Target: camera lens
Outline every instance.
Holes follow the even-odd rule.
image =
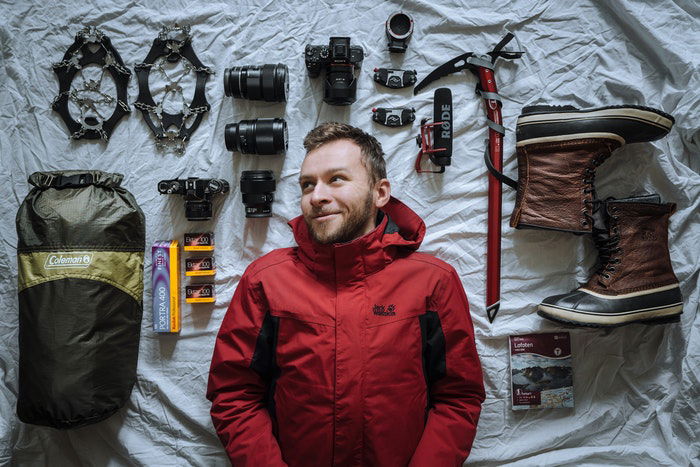
[[[241,176],[240,185],[242,196],[242,200],[244,205],[247,218],[254,218],[271,217],[272,214],[271,205],[274,199],[274,192],[276,188],[276,183],[272,171],[268,170],[263,170],[259,171],[243,171]]]
[[[261,118],[252,120],[243,120],[238,123],[234,123],[226,125],[225,130],[225,143],[228,150],[248,154],[268,155],[275,154],[282,154],[286,152],[288,143],[287,125],[285,119],[275,118]]]
[[[342,64],[336,65],[332,64],[328,67],[326,79],[324,85],[324,102],[333,105],[349,105],[356,101],[356,92],[357,84],[352,67]]]
[[[282,64],[267,64],[260,66],[241,66],[224,69],[224,87],[225,95],[252,100],[263,100],[269,102],[285,102],[287,97],[289,86],[288,69],[286,65]]]

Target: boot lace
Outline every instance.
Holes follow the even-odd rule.
[[[583,193],[584,197],[583,201],[584,205],[581,211],[582,216],[581,225],[585,227],[592,225],[594,221],[587,206],[589,204],[593,204],[595,209],[595,203],[601,202],[595,199],[595,188],[594,184],[595,180],[595,169],[599,166],[609,157],[611,151],[610,149],[606,152],[600,153],[592,159],[590,165],[584,169],[584,177],[582,180],[584,184]]]
[[[594,272],[605,279],[610,279],[611,275],[616,270],[615,266],[621,262],[619,255],[623,250],[619,247],[620,237],[619,229],[617,223],[618,218],[617,211],[617,207],[613,206],[610,209],[611,213],[608,219],[608,227],[607,232],[595,229],[593,236],[594,244],[598,251],[599,255],[598,266]],[[596,203],[602,203],[602,201],[593,201]]]

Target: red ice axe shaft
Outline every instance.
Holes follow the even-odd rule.
[[[502,188],[501,183],[489,170],[488,175],[488,205],[487,238],[486,291],[486,310],[489,321],[493,322],[500,306],[501,232],[502,198]],[[497,171],[502,172],[503,154],[503,135],[489,126],[488,156],[493,166]],[[497,88],[493,70],[483,67],[478,67],[478,73],[481,87],[484,91],[496,94]],[[484,98],[485,108],[488,120],[502,126],[502,117],[500,103],[494,99]]]

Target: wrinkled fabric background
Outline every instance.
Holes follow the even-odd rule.
[[[582,1],[578,2],[506,1],[375,2],[364,0],[344,4],[261,1],[236,4],[172,1],[27,3],[0,1],[0,212],[1,216],[0,301],[0,465],[225,465],[227,461],[212,426],[204,393],[215,336],[242,271],[252,260],[273,249],[292,245],[287,221],[299,214],[298,176],[304,135],[321,121],[345,121],[373,133],[384,146],[393,193],[423,217],[429,230],[421,250],[439,256],[458,269],[469,298],[488,392],[469,464],[478,465],[698,465],[700,332],[697,319],[699,295],[700,108],[698,64],[700,60],[700,8],[695,1]],[[482,102],[474,95],[475,77],[466,73],[446,77],[414,98],[410,89],[391,91],[372,82],[373,67],[416,69],[420,80],[440,64],[465,51],[489,52],[507,30],[514,31],[527,54],[521,61],[500,61],[496,73],[504,105],[506,174],[516,175],[514,126],[521,108],[529,104],[571,104],[586,108],[626,103],[657,107],[677,118],[672,132],[659,142],[627,145],[598,169],[597,187],[600,197],[656,192],[679,207],[670,225],[670,252],[686,303],[680,324],[651,327],[636,325],[612,330],[572,329],[576,407],[572,410],[510,410],[508,335],[561,329],[534,314],[541,298],[568,290],[585,279],[596,255],[590,237],[543,231],[515,231],[506,225],[515,200],[514,191],[504,187],[503,208],[502,310],[492,326],[484,312],[487,178],[482,156],[487,133]],[[21,424],[15,416],[18,371],[15,212],[29,189],[27,178],[34,170],[94,169],[125,174],[124,186],[133,193],[147,216],[147,247],[157,240],[182,238],[185,232],[211,229],[216,232],[217,300],[214,305],[184,305],[181,335],[158,335],[151,332],[150,247],[146,255],[144,309],[137,382],[127,407],[105,422],[68,432]],[[59,86],[50,64],[59,61],[83,25],[98,25],[110,38],[129,68],[142,61],[163,24],[191,23],[195,52],[218,73],[208,82],[206,94],[212,107],[182,156],[156,151],[150,131],[137,110],[118,124],[109,143],[69,140],[66,127],[50,106]],[[325,44],[331,35],[348,35],[365,50],[355,105],[335,108],[322,103],[322,79],[308,79],[303,60],[304,44]],[[414,173],[418,120],[432,116],[432,91],[439,86],[451,87],[456,111],[453,165],[442,175]],[[222,79],[225,66],[284,62],[291,70],[291,88],[287,105],[224,98]],[[222,131],[227,123],[257,117],[284,117],[289,124],[290,146],[285,157],[232,154],[225,149]],[[226,178],[233,191],[215,202],[215,220],[198,224],[185,221],[181,198],[157,194],[157,180],[190,176]],[[271,220],[245,220],[238,185],[241,170],[274,169],[278,184]],[[383,22],[399,8],[413,16],[416,30],[404,57],[388,55]],[[371,107],[413,106],[417,117],[412,127],[390,129],[371,123]],[[129,82],[129,103],[133,104],[138,93],[136,77]]]

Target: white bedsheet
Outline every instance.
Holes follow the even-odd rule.
[[[376,135],[385,150],[393,193],[423,217],[429,229],[421,250],[438,256],[457,268],[469,298],[488,392],[469,465],[699,465],[699,285],[700,107],[698,69],[700,58],[700,7],[691,0],[640,2],[622,0],[566,2],[524,1],[351,2],[336,6],[329,2],[240,2],[236,4],[172,1],[114,3],[105,1],[28,2],[0,0],[0,238],[0,433],[0,465],[225,465],[227,461],[209,418],[209,403],[204,396],[214,339],[238,280],[248,263],[265,252],[293,244],[287,221],[299,214],[298,170],[304,154],[301,139],[318,123],[331,120],[347,121]],[[484,313],[487,185],[483,156],[486,129],[483,103],[474,95],[475,78],[468,73],[446,77],[414,98],[410,89],[391,91],[372,82],[373,67],[416,69],[420,80],[439,65],[465,51],[488,52],[509,29],[528,53],[522,60],[499,62],[496,74],[503,103],[506,173],[516,177],[514,125],[522,106],[538,103],[589,107],[634,103],[662,109],[676,118],[670,135],[656,142],[625,146],[598,169],[597,187],[600,197],[656,192],[679,206],[670,225],[670,253],[686,303],[680,324],[650,327],[635,325],[612,330],[572,329],[576,409],[511,411],[507,335],[561,329],[535,315],[535,305],[546,296],[567,291],[584,279],[596,255],[590,238],[544,231],[515,231],[507,225],[515,193],[504,186],[503,209],[502,307],[493,326]],[[27,178],[33,171],[77,168],[119,172],[147,215],[146,287],[137,383],[125,409],[100,424],[68,431],[25,425],[15,415],[18,370],[15,212],[29,189]],[[194,48],[201,60],[217,72],[206,87],[211,108],[182,156],[156,151],[151,133],[136,109],[117,126],[109,142],[69,141],[66,127],[50,106],[59,86],[50,64],[59,61],[81,27],[92,24],[107,33],[129,68],[143,60],[162,24],[192,24]],[[151,332],[150,245],[158,239],[180,239],[186,231],[211,229],[216,232],[217,300],[214,305],[185,305],[181,335],[165,336]],[[355,105],[335,108],[322,102],[322,80],[308,78],[302,57],[305,44],[325,44],[331,35],[348,35],[365,50]],[[420,118],[432,116],[432,91],[440,85],[452,88],[456,112],[453,162],[444,175],[416,174],[413,169]],[[287,105],[224,98],[222,78],[225,66],[284,62],[291,70],[291,88]],[[285,157],[231,154],[224,146],[223,133],[225,124],[255,117],[284,117],[289,125],[290,145]],[[185,221],[181,199],[157,194],[157,180],[190,176],[226,178],[233,192],[216,202],[216,219],[198,225]],[[273,169],[279,181],[271,220],[245,220],[238,185],[241,170]],[[413,16],[416,28],[405,57],[388,55],[383,22],[399,8]],[[370,122],[372,107],[413,106],[417,117],[412,127],[389,129]],[[137,100],[136,76],[129,82],[129,104]]]

